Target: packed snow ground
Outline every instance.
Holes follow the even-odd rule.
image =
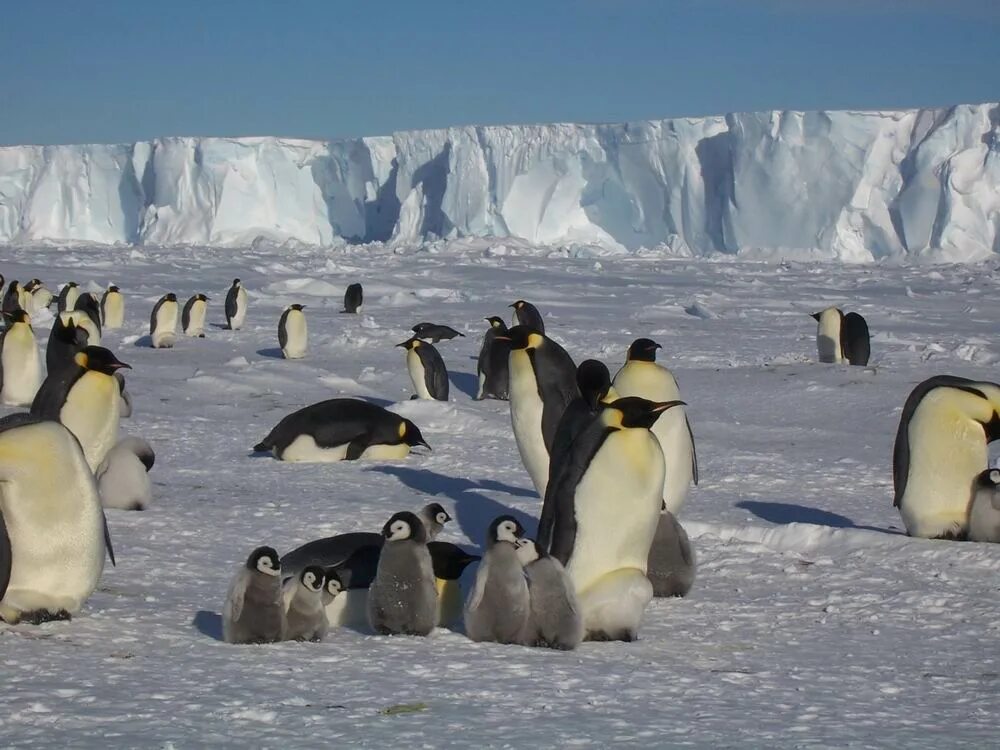
[[[53,287],[72,278],[95,291],[114,281],[126,295],[126,329],[106,334],[105,343],[135,368],[128,378],[136,409],[122,432],[145,436],[155,446],[154,506],[144,513],[108,511],[119,562],[73,622],[0,627],[0,742],[5,746],[484,746],[917,747],[984,746],[996,741],[1000,621],[1000,546],[908,539],[891,504],[891,448],[902,404],[914,384],[941,372],[997,381],[1000,265],[918,267],[732,263],[644,258],[546,257],[549,253],[457,242],[401,252],[377,247],[303,251],[97,248],[5,248],[0,270],[8,279],[41,277]],[[475,360],[487,317],[520,297],[539,305],[549,331],[577,359],[599,357],[615,370],[632,338],[648,335],[663,344],[663,362],[676,373],[696,435],[702,478],[680,516],[694,538],[700,564],[695,587],[687,599],[653,601],[636,643],[587,643],[572,653],[474,643],[442,628],[427,638],[385,638],[336,629],[324,643],[233,646],[219,642],[219,615],[229,579],[253,547],[269,542],[283,553],[306,541],[339,532],[378,529],[395,510],[417,508],[433,496],[455,512],[442,539],[477,547],[491,518],[514,511],[533,529],[541,505],[519,460],[504,401],[474,402]],[[359,396],[390,405],[416,422],[434,449],[393,464],[293,465],[250,455],[250,449],[285,413],[334,396]],[[467,336],[437,345],[452,373],[452,402],[412,402],[401,343],[415,322],[451,324]],[[863,313],[872,329],[872,367],[816,365],[813,312],[833,303]],[[143,347],[151,305],[165,291],[211,296],[207,339],[181,339],[173,351]],[[311,350],[305,361],[280,360],[275,329],[282,308],[293,301],[307,304]],[[251,308],[244,331],[222,331],[224,291],[236,275],[248,286]],[[364,314],[339,315],[344,287],[355,280],[365,284]],[[38,319],[36,333],[43,344],[50,324]]]

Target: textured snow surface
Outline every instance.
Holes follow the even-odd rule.
[[[146,437],[156,450],[153,508],[145,512],[108,511],[119,562],[73,622],[0,627],[0,744],[5,746],[534,747],[985,747],[996,743],[1000,654],[1000,546],[908,539],[891,504],[891,448],[902,405],[913,384],[940,372],[999,381],[1000,264],[909,266],[524,257],[529,248],[464,242],[402,252],[379,246],[326,251],[84,248],[7,250],[0,268],[7,277],[120,285],[126,297],[126,328],[108,332],[105,342],[136,369],[128,375],[136,412],[122,432]],[[378,528],[396,510],[417,508],[434,497],[455,516],[442,538],[476,547],[493,516],[514,511],[533,530],[540,507],[513,442],[506,403],[471,401],[482,320],[520,297],[533,301],[545,315],[546,327],[577,358],[598,357],[615,369],[633,337],[652,336],[677,376],[696,435],[703,478],[680,515],[696,545],[701,568],[689,599],[654,601],[636,643],[588,643],[572,653],[475,643],[442,628],[427,638],[384,638],[338,629],[325,643],[240,647],[218,642],[219,614],[232,571],[258,544],[271,543],[283,552],[320,535]],[[283,415],[310,402],[351,394],[392,405],[418,423],[434,450],[393,463],[284,464],[248,451]],[[452,377],[452,402],[412,402],[402,350],[393,348],[422,319],[451,325],[468,336],[438,344]],[[836,303],[865,314],[873,335],[871,368],[816,364],[813,312]],[[149,309],[165,291],[211,296],[206,339],[181,339],[172,351],[144,347]],[[277,359],[276,324],[283,306],[306,303],[312,349],[305,360]],[[235,333],[221,329],[225,289],[239,275],[251,298],[247,328]],[[340,315],[343,290],[353,280],[365,284],[364,315]]]
[[[979,261],[1000,251],[1000,105],[989,103],[944,108],[878,112],[769,112],[604,125],[567,124],[452,128],[327,142],[272,138],[165,138],[128,145],[20,146],[0,148],[0,242],[93,242],[114,244],[244,246],[258,239],[320,246],[372,241],[415,243],[438,237],[513,237],[540,244],[596,244],[623,252],[645,247],[670,256],[745,255],[760,258],[812,258],[862,262],[889,256],[913,256],[941,262]]]

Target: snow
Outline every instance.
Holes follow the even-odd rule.
[[[136,410],[121,432],[146,437],[157,452],[150,511],[107,513],[119,560],[73,622],[0,627],[0,735],[8,746],[470,746],[927,747],[994,744],[996,736],[1000,546],[908,539],[891,504],[891,448],[902,404],[915,383],[942,372],[997,381],[1000,261],[927,268],[913,264],[762,263],[603,255],[598,263],[567,248],[466,240],[420,245],[289,249],[259,245],[221,252],[203,248],[12,247],[0,268],[6,277],[121,285],[126,301],[125,328],[107,333],[104,342],[135,369],[127,375]],[[679,515],[695,544],[701,568],[689,598],[652,602],[636,643],[588,643],[571,653],[472,642],[443,628],[426,638],[384,638],[338,629],[324,643],[237,647],[218,641],[221,608],[230,576],[254,546],[272,544],[282,553],[321,535],[379,528],[392,513],[439,499],[454,517],[441,538],[477,548],[491,518],[510,511],[533,529],[541,506],[512,441],[507,403],[471,400],[483,319],[521,297],[532,301],[576,360],[599,357],[615,370],[632,338],[652,336],[677,377],[697,439],[702,480]],[[250,449],[285,413],[342,394],[370,398],[414,420],[434,449],[398,462],[293,465],[250,455]],[[467,335],[438,345],[453,378],[451,402],[412,402],[401,342],[421,319],[448,324]],[[863,313],[873,332],[872,367],[816,365],[814,312],[835,303]],[[180,338],[174,350],[143,348],[151,306],[166,291],[211,297],[205,339]],[[306,301],[311,346],[305,360],[277,358],[277,320],[286,303]],[[241,277],[251,297],[247,326],[239,332],[223,330],[222,300],[233,277]],[[340,315],[344,287],[357,280],[366,286],[365,315]]]
[[[0,146],[0,243],[95,243],[158,246],[197,245],[238,248],[258,241],[327,247],[374,241],[407,245],[440,238],[508,238],[534,245],[599,247],[606,252],[637,252],[665,257],[742,256],[759,259],[823,259],[857,263],[901,256],[945,263],[980,261],[1000,251],[1000,104],[988,103],[896,111],[781,111],[597,125],[470,126],[332,141],[313,141],[282,138],[164,138],[124,145]],[[499,256],[512,246],[496,245]]]

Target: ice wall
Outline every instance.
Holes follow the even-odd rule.
[[[1000,253],[1000,104],[978,104],[936,109],[883,112],[771,112],[606,125],[549,125],[452,128],[328,142],[272,138],[167,138],[127,145],[21,146],[0,148],[0,243],[65,242],[240,246],[259,238],[325,245],[345,240],[414,243],[433,237],[517,237],[540,244],[593,243],[627,249],[664,245],[692,255],[745,254],[767,257],[810,257],[860,261],[907,255],[947,261],[972,261]]]

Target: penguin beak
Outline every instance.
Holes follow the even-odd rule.
[[[132,369],[130,365],[122,362],[117,362],[109,364],[109,368],[115,371],[121,369]]]
[[[818,321],[820,320],[820,313],[813,313],[809,315],[815,320]]]
[[[679,400],[672,400],[674,401],[661,402],[655,403],[652,410],[655,413],[662,413],[677,406],[687,406],[686,402]]]
[[[403,343],[396,344],[395,347],[398,348],[408,348],[408,343],[410,342],[401,342]]]
[[[511,337],[499,335],[494,337],[494,340],[507,341],[512,341]]]

